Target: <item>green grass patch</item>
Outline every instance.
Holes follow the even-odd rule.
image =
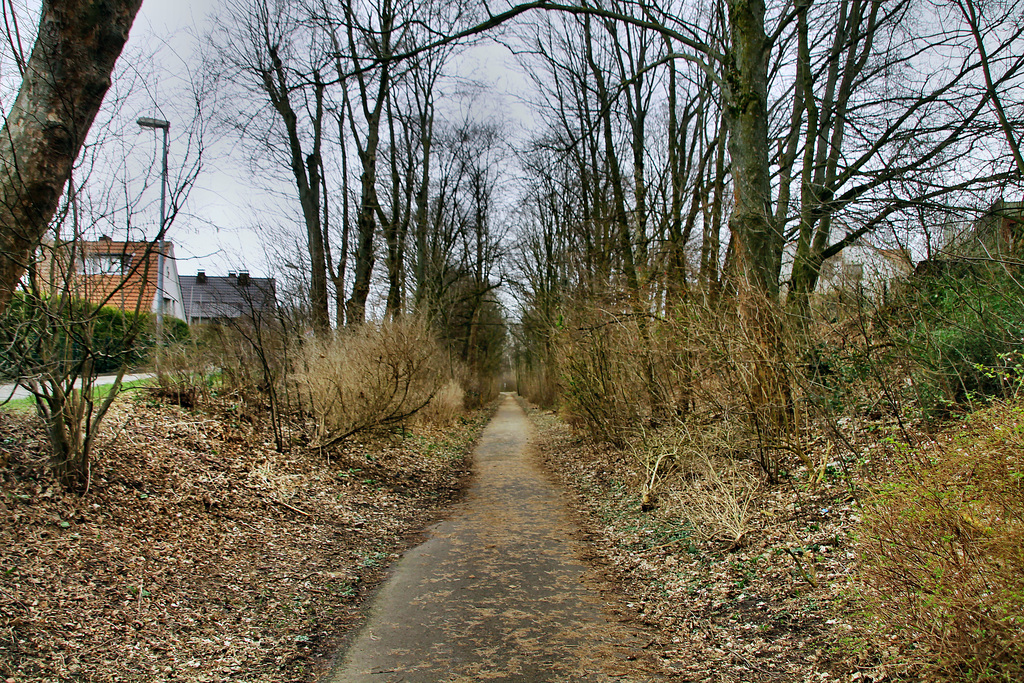
[[[35,411],[35,398],[30,396],[24,398],[14,399],[0,406],[0,410],[16,413],[23,413]],[[121,388],[122,393],[128,390],[152,385],[154,378],[143,378],[122,383]],[[109,393],[113,387],[113,383],[96,386],[93,391],[93,396],[94,400],[99,400],[105,398]]]

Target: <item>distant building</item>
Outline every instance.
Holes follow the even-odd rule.
[[[99,305],[109,305],[128,312],[157,313],[162,299],[164,316],[183,319],[185,314],[183,307],[173,243],[165,240],[159,243],[147,242],[115,241],[106,235],[95,241],[81,241],[65,243],[58,251],[69,256],[59,259],[66,264],[73,259],[71,283],[75,296]],[[163,269],[162,293],[158,291],[161,262]]]
[[[204,270],[199,270],[195,276],[180,276],[186,320],[189,324],[202,323],[217,323],[271,313],[276,309],[276,284],[273,278],[252,278],[247,271],[231,272],[226,276],[207,276]]]
[[[953,251],[968,255],[975,255],[983,257],[1024,257],[1024,202],[1007,202],[1000,198],[984,214],[974,222],[972,231],[967,235],[959,249],[954,246]]]
[[[861,243],[856,243],[845,248],[838,254],[826,260],[821,267],[817,291],[821,293],[852,288],[870,295],[876,295],[882,293],[892,281],[910,275],[915,269],[910,253],[902,249],[884,249]]]

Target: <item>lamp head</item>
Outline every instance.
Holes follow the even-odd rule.
[[[142,117],[136,120],[138,125],[145,128],[162,129],[166,130],[169,129],[170,123],[169,121],[146,117]]]

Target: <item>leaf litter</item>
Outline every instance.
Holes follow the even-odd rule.
[[[65,492],[45,471],[45,434],[33,418],[0,412],[0,664],[0,679],[10,681],[303,681],[328,668],[340,634],[360,620],[360,606],[389,565],[464,488],[472,442],[489,417],[483,411],[443,429],[426,425],[353,440],[327,454],[307,445],[302,425],[289,425],[290,452],[276,453],[267,424],[243,417],[231,401],[223,398],[197,412],[128,396],[118,401],[105,424],[105,442],[92,469],[87,494]]]

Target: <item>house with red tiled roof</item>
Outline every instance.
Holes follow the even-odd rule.
[[[115,241],[105,235],[94,241],[80,241],[74,244],[74,283],[77,296],[99,305],[110,305],[125,311],[158,313],[162,302],[164,315],[184,320],[185,315],[173,243],[166,241],[158,243],[149,242]],[[164,274],[160,278],[161,267]]]

